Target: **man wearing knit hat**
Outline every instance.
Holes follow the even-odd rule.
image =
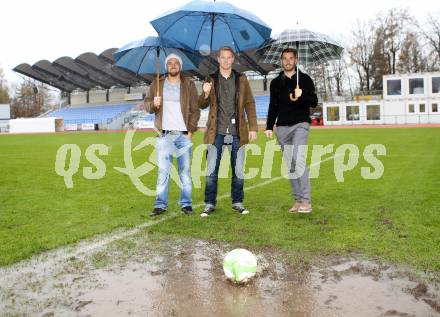
[[[144,102],[146,108],[149,113],[155,113],[155,127],[160,134],[158,138],[156,147],[159,171],[157,181],[157,195],[153,210],[149,216],[156,216],[165,212],[168,207],[168,198],[170,174],[170,170],[173,163],[173,154],[175,151],[178,165],[178,171],[180,179],[181,193],[179,202],[183,213],[189,215],[193,213],[192,206],[192,184],[190,170],[190,166],[192,146],[192,135],[197,129],[197,125],[200,115],[200,110],[198,106],[198,94],[194,82],[187,78],[181,76],[182,60],[180,56],[176,54],[169,54],[165,60],[165,66],[167,71],[167,75],[152,83]],[[157,85],[159,85],[159,96],[155,96],[157,89]]]

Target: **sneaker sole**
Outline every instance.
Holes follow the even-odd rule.
[[[157,214],[151,213],[148,215],[151,217],[156,217],[164,214],[165,213],[167,212],[165,210],[164,212],[158,213]]]
[[[301,213],[311,213],[312,211],[312,209],[298,209],[298,211],[296,212]]]
[[[241,212],[235,209],[232,209],[232,211],[237,212],[240,214],[245,215],[251,213],[247,210],[245,210]]]
[[[181,212],[186,215],[190,215],[194,214],[194,210],[188,211],[184,211],[182,208]]]
[[[200,216],[203,217],[207,217],[210,216],[206,213],[201,213]]]
[[[148,216],[153,217],[157,217],[163,215],[163,213],[159,213],[161,214],[151,214]]]

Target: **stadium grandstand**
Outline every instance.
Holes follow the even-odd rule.
[[[57,108],[44,113],[40,117],[54,117],[63,119],[66,130],[108,130],[134,128],[153,128],[154,115],[148,114],[138,108],[155,76],[151,75],[140,75],[114,65],[113,54],[118,48],[110,48],[98,55],[90,52],[84,53],[75,58],[67,57],[61,57],[52,62],[45,60],[41,60],[32,65],[25,63],[15,66],[14,71],[60,90],[62,98]],[[266,117],[269,100],[267,89],[274,70],[273,65],[257,63],[256,51],[251,51],[244,53],[238,54],[234,66],[237,71],[246,72],[255,97],[257,108],[257,117],[262,124]],[[208,56],[200,66],[198,70],[183,73],[195,80],[197,89],[201,91],[202,82],[208,74],[218,68],[218,64],[213,56]],[[201,115],[199,126],[204,127],[206,123],[208,111],[204,110]]]
[[[116,105],[108,105],[94,106],[85,108],[81,107],[75,108],[64,108],[53,112],[45,116],[60,117],[64,119],[64,124],[81,124],[85,123],[102,124],[106,123],[109,124],[116,118],[127,112],[136,105],[134,104],[120,104]]]

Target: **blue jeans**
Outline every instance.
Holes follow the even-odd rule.
[[[224,135],[217,134],[213,145],[208,146],[207,157],[207,162],[208,170],[213,171],[206,176],[205,199],[205,204],[216,205],[216,201],[218,185],[218,172],[223,150],[226,145],[224,145]],[[243,171],[236,171],[237,162],[239,166],[243,167],[244,156],[237,156],[240,146],[240,141],[238,136],[233,136],[233,140],[232,144],[227,146],[230,151],[231,155],[232,180],[231,183],[231,193],[232,203],[239,203],[243,202],[244,196],[243,188],[244,184]]]
[[[181,192],[179,203],[183,207],[192,205],[191,196],[192,198],[192,185],[190,169],[192,141],[182,134],[179,135],[167,134],[157,139],[157,147],[156,145],[158,166],[159,167],[156,190],[157,190],[157,195],[154,207],[166,209],[168,205],[169,182],[170,178],[170,170],[173,165],[173,153],[176,152],[177,163],[178,165],[178,172],[180,180]]]

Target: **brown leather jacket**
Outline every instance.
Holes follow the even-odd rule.
[[[235,116],[236,131],[238,131],[241,146],[249,142],[248,135],[249,131],[258,131],[255,101],[248,81],[246,75],[235,72],[236,84],[237,89],[236,90],[235,103],[236,109]],[[219,72],[218,71],[211,76],[210,81],[212,85],[209,97],[205,98],[203,90],[199,98],[198,103],[200,108],[204,109],[210,106],[207,124],[207,126],[204,137],[204,144],[213,144],[214,142],[217,131],[218,90],[217,92],[216,88],[218,85]]]
[[[181,77],[180,92],[180,101],[183,118],[188,132],[194,132],[197,130],[197,126],[200,116],[200,110],[198,106],[198,94],[194,82],[190,79],[185,77]],[[154,107],[153,101],[156,95],[157,81],[156,79],[150,86],[148,93],[145,98],[144,102],[146,109],[149,113],[155,113],[155,127],[160,131],[162,131],[163,102],[163,98],[159,108]],[[163,96],[163,89],[165,77],[159,79],[159,92],[160,96]]]

